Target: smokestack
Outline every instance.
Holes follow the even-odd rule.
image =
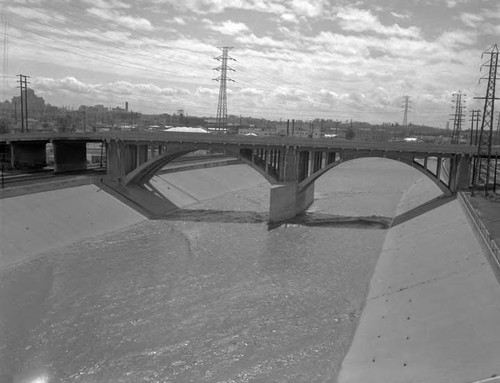
[[[128,100],[125,104],[125,109],[128,113]]]

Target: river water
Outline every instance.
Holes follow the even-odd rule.
[[[269,231],[265,221],[270,187],[264,183],[252,188],[232,193],[194,205],[174,216],[142,223],[50,252],[0,273],[0,382],[322,382],[334,382],[344,356],[348,350],[363,305],[370,279],[387,231],[369,224],[308,226],[288,223]],[[311,215],[375,216],[392,217],[402,193],[422,175],[408,166],[389,160],[360,159],[343,164],[316,181],[315,202],[310,211]]]

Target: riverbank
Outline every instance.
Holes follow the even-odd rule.
[[[51,181],[48,185],[29,185],[21,188],[22,194],[0,199],[1,224],[0,229],[0,270],[32,258],[40,254],[86,239],[114,232],[146,220],[144,216],[100,188],[98,179],[94,180],[95,184],[89,184],[81,177],[77,177],[75,186],[71,187],[71,181],[60,181],[55,187]],[[163,196],[180,208],[242,189],[266,183],[260,175],[246,165],[230,165],[218,167],[204,167],[184,171],[157,175],[150,182]]]
[[[372,382],[433,382],[477,382],[500,374],[500,367],[498,357],[500,350],[500,333],[497,328],[500,321],[500,287],[465,213],[457,199],[389,230],[371,281],[367,301],[350,349],[343,363],[339,383]],[[403,197],[398,207],[399,211],[406,210],[424,196],[421,192],[427,180],[422,178],[420,188],[410,188]]]

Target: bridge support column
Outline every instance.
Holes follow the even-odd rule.
[[[137,146],[136,157],[136,165],[134,168],[148,161],[148,146],[146,145],[139,145]]]
[[[124,156],[124,142],[115,140],[110,140],[107,144],[107,173],[109,178],[113,181],[117,182],[121,182],[124,178],[126,174],[125,169],[123,158]]]
[[[470,173],[471,165],[471,160],[469,155],[461,155],[457,165],[456,178],[456,186],[457,190],[463,189],[467,189],[470,185],[471,181],[471,171]]]
[[[12,142],[10,151],[11,155],[11,164],[14,169],[40,169],[46,166],[46,142],[35,141],[31,142],[21,141],[19,142]]]
[[[279,182],[289,182],[297,180],[298,175],[298,171],[297,150],[292,147],[286,147],[282,152],[280,156],[279,171]]]
[[[86,149],[86,142],[62,141],[53,141],[54,155],[54,173],[69,171],[85,170],[87,168]]]
[[[292,218],[305,212],[314,201],[314,183],[313,183],[300,192],[297,182],[292,182],[285,184],[271,186],[269,216],[269,222],[277,222]]]

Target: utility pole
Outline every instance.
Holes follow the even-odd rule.
[[[15,124],[17,127],[17,121],[18,123],[17,116],[17,102],[14,101],[13,104],[14,102],[14,118]]]
[[[455,111],[453,118],[454,123],[451,141],[452,144],[460,144],[461,128],[463,122],[465,105],[464,107],[465,100],[464,99],[465,95],[461,90],[457,93],[453,93],[453,99]]]
[[[218,105],[217,110],[216,125],[217,123],[216,131],[219,133],[225,133],[227,129],[227,81],[235,81],[228,77],[227,76],[227,70],[233,71],[235,70],[227,65],[227,61],[230,60],[236,61],[228,55],[228,51],[233,47],[223,47],[219,48],[222,52],[222,56],[215,57],[215,59],[221,62],[220,66],[213,69],[220,72],[220,76],[212,80],[220,82]]]
[[[83,109],[83,131],[85,134],[86,130],[86,106],[84,106]]]
[[[498,47],[495,43],[491,48],[484,52],[481,57],[488,54],[491,60],[480,67],[489,67],[488,82],[485,97],[476,97],[479,99],[484,99],[485,101],[483,110],[481,128],[479,136],[478,149],[477,155],[478,159],[476,164],[477,168],[473,182],[474,185],[482,181],[481,175],[484,173],[484,183],[485,195],[487,197],[490,180],[491,153],[493,137],[494,109],[494,104],[496,99],[495,95],[495,91],[497,76],[498,59],[499,53]],[[479,81],[486,78],[484,75]]]
[[[27,84],[29,84],[28,80],[26,79],[30,77],[20,74],[19,75],[19,80],[17,81],[19,84],[21,100],[21,112],[22,128],[21,132],[25,132],[24,131],[28,132],[28,115]]]
[[[24,94],[23,89],[24,88],[23,75],[22,76],[20,73],[18,83],[19,81],[20,87],[19,85],[20,91],[21,111],[21,133],[24,133],[24,126],[25,122],[24,117],[24,109],[23,104],[24,106],[23,98]]]

